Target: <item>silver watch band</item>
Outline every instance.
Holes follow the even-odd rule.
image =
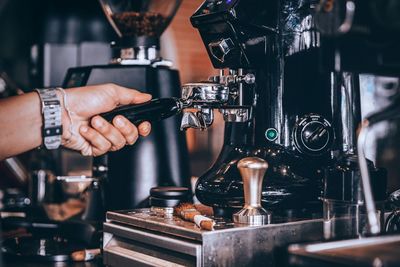
[[[61,144],[62,138],[62,118],[61,120],[62,110],[61,104],[57,92],[57,88],[50,88],[48,89],[36,89],[41,99],[42,104],[43,126],[42,137],[43,135],[43,143],[46,148],[50,150],[59,148]]]

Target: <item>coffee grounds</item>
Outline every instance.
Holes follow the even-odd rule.
[[[163,32],[166,20],[161,14],[148,12],[144,13],[134,12],[124,12],[122,13],[114,14],[112,17],[116,25],[120,31],[123,36],[158,36]]]

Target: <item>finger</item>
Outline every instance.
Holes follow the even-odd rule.
[[[138,137],[138,130],[135,125],[134,125],[128,120],[124,117],[120,115],[116,116],[113,120],[113,124],[121,133],[124,137],[126,141],[127,144],[132,145],[137,141]]]
[[[151,130],[151,124],[148,122],[144,122],[142,123],[138,126],[139,134],[144,137],[148,136],[150,134]]]
[[[130,89],[116,85],[114,85],[115,87],[118,104],[119,103],[122,105],[134,104],[138,104],[149,101],[153,97],[149,94],[145,93],[132,89]]]
[[[83,138],[87,140],[91,145],[92,147],[92,151],[93,155],[97,156],[105,153],[109,151],[111,147],[112,146],[110,142],[98,132],[94,129],[90,127],[86,126],[82,126],[79,131]],[[87,154],[87,152],[84,153]]]
[[[112,152],[120,149],[125,146],[126,142],[126,141],[124,137],[113,125],[109,123],[103,118],[99,116],[96,116],[92,118],[91,123],[92,127],[111,143],[112,147],[111,148]]]

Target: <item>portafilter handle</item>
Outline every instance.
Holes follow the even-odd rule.
[[[182,111],[183,103],[180,99],[176,98],[161,98],[157,99],[154,99],[145,103],[136,105],[129,105],[120,107],[113,110],[109,112],[101,114],[101,116],[111,123],[115,116],[120,115],[125,117],[134,124],[137,125],[145,121],[153,122],[160,121],[178,114]]]
[[[268,163],[264,160],[258,157],[248,157],[240,160],[237,165],[243,180],[243,184],[245,203],[243,209],[233,215],[233,219],[235,223],[238,223],[252,225],[262,225],[270,223],[271,219],[271,214],[264,209],[261,205],[262,184],[263,182],[264,176],[268,167]]]

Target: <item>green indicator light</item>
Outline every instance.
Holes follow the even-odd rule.
[[[269,141],[275,141],[278,137],[278,131],[274,128],[270,128],[266,130],[265,135],[266,139]]]

